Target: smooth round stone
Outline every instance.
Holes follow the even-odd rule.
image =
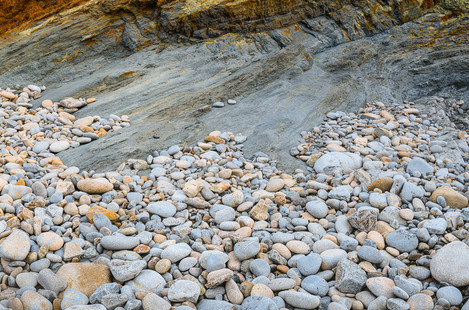
[[[39,272],[44,269],[48,268],[50,266],[51,262],[48,258],[42,258],[44,259],[40,259],[30,264],[30,270],[34,272]]]
[[[309,213],[314,217],[319,219],[322,218],[326,217],[328,213],[328,208],[324,201],[320,199],[315,199],[311,201],[310,201],[306,204],[306,208]]]
[[[234,220],[236,216],[235,215],[235,211],[233,208],[229,207],[227,207],[216,212],[215,215],[214,220],[215,218],[216,223],[221,224],[221,223]]]
[[[462,242],[458,241],[454,241],[446,245],[437,251],[430,263],[430,267],[431,273],[434,279],[440,282],[445,282],[457,287],[469,285],[469,246]]]
[[[366,281],[366,285],[369,290],[376,296],[383,296],[387,298],[392,298],[393,296],[392,289],[395,285],[394,281],[388,278],[384,277],[373,277],[375,278],[370,278]]]
[[[281,291],[291,289],[295,287],[296,285],[296,281],[292,279],[288,278],[278,278],[271,280],[268,284],[269,288],[273,291]]]
[[[448,286],[438,289],[437,293],[437,297],[438,299],[443,298],[447,300],[452,306],[456,306],[461,304],[463,299],[463,297],[460,290],[453,286]]]
[[[61,308],[64,309],[74,306],[80,305],[84,305],[88,304],[88,297],[84,294],[76,290],[72,289],[67,289],[64,293],[63,298],[61,304]]]
[[[409,272],[410,276],[419,280],[424,280],[430,277],[431,273],[429,269],[425,267],[416,266],[412,266],[411,268],[410,266]]]
[[[251,296],[261,296],[271,298],[275,297],[273,292],[266,284],[258,283],[257,284],[253,283],[254,284],[255,284],[252,288],[251,292]]]
[[[195,266],[197,263],[197,259],[194,257],[186,257],[180,261],[178,266],[180,271],[184,272]]]
[[[310,253],[309,255],[305,256],[302,257],[297,260],[297,267],[301,274],[305,276],[312,275],[316,274],[319,270],[321,266],[322,261],[321,256],[315,253]]]
[[[420,158],[416,157],[411,160],[408,164],[406,170],[406,172],[410,174],[410,175],[414,175],[415,172],[418,172],[424,175],[432,175],[433,173],[433,167],[424,160]]]
[[[431,198],[432,202],[436,202],[438,201],[438,197],[443,197],[448,205],[452,208],[457,209],[462,209],[467,207],[468,205],[468,198],[463,195],[455,190],[448,186],[441,186],[432,193]]]
[[[347,258],[347,252],[341,249],[332,249],[324,251],[320,254],[322,261],[321,268],[324,270],[329,270],[335,268],[336,266],[342,259]]]
[[[37,242],[39,246],[48,245],[50,251],[54,251],[58,250],[63,246],[64,242],[62,238],[57,234],[53,232],[44,232],[46,233],[41,233],[37,238]]]
[[[329,286],[327,282],[322,278],[318,276],[312,275],[310,275],[303,279],[301,283],[301,287],[310,293],[314,295],[325,296],[327,295],[329,288]]]
[[[133,249],[137,246],[138,246],[140,242],[138,238],[134,237],[131,237],[123,235],[116,234],[116,235],[105,236],[102,238],[100,243],[105,249],[117,251],[115,250],[129,250]]]
[[[21,296],[21,300],[23,307],[23,309],[29,309],[52,310],[52,303],[44,297],[38,293],[32,290],[26,290]]]
[[[170,260],[171,262],[175,263],[188,256],[192,251],[191,247],[186,243],[176,243],[165,248],[161,254],[161,258],[165,258]]]
[[[222,256],[218,255],[210,255],[206,260],[206,270],[209,272],[225,268],[225,260]]]
[[[255,275],[258,277],[261,276],[268,276],[270,273],[270,267],[268,263],[265,260],[261,259],[254,259],[250,264],[250,271]]]
[[[314,309],[318,307],[320,303],[320,298],[317,296],[315,296],[305,293],[293,291],[281,291],[283,292],[279,292],[278,296],[279,296],[288,304],[294,307],[305,309]]]
[[[6,238],[0,246],[0,257],[9,261],[16,260],[21,261],[25,259],[29,252],[30,248],[30,244],[29,235],[25,232],[19,229],[16,229]]]
[[[327,169],[333,170],[334,169],[343,169],[348,168],[353,170],[358,169],[362,166],[362,161],[361,156],[353,153],[345,152],[330,152],[323,155],[315,162],[314,166],[314,170],[319,173],[323,172]]]
[[[282,189],[285,185],[285,181],[282,179],[271,179],[267,184],[265,190],[269,192],[276,192]]]
[[[39,272],[38,277],[38,282],[44,289],[53,291],[57,293],[57,294],[62,291],[67,287],[67,282],[62,278],[55,274],[52,270],[48,269],[44,269]]]
[[[34,145],[32,150],[37,154],[38,154],[45,151],[49,149],[49,142],[45,141],[39,141]]]
[[[257,255],[261,249],[261,245],[257,242],[253,241],[247,241],[245,242],[239,242],[235,244],[234,249],[234,253],[238,260],[242,261],[253,257]]]
[[[408,309],[413,310],[433,310],[434,306],[433,300],[432,299],[429,295],[423,294],[415,294],[410,297],[407,302],[408,302],[410,308]]]
[[[97,178],[99,179],[88,179],[80,180],[77,184],[77,188],[80,190],[85,192],[89,194],[102,194],[112,190],[113,188],[113,184],[111,183],[106,179],[102,178]]]
[[[325,250],[334,249],[338,249],[339,247],[337,244],[328,239],[323,239],[316,241],[313,245],[313,252],[319,254],[325,251]]]
[[[418,245],[418,239],[416,235],[407,230],[395,230],[388,234],[385,239],[387,245],[396,249],[401,253],[406,252],[408,253],[416,249]]]
[[[131,288],[134,293],[142,291],[142,292],[160,294],[166,284],[165,279],[158,273],[156,271],[145,269],[134,279],[126,283]]]
[[[408,310],[409,308],[409,304],[403,300],[402,299],[394,298],[389,298],[387,301],[387,309],[392,310]]]
[[[382,262],[384,258],[383,257],[379,251],[379,250],[373,247],[369,246],[361,246],[358,250],[358,256],[363,260],[365,260],[375,264],[378,264]]]
[[[168,299],[173,302],[184,302],[188,301],[196,303],[199,297],[200,293],[200,288],[198,284],[192,281],[186,280],[179,280],[174,283],[168,290]]]
[[[38,281],[38,274],[34,272],[25,272],[17,275],[16,280],[16,284],[21,288],[26,286],[30,286],[34,287],[37,285]]]
[[[88,296],[90,296],[102,284],[111,282],[111,275],[108,266],[102,264],[83,262],[81,263],[68,263],[61,266],[57,272],[56,275],[64,280],[67,284],[67,288],[71,288],[81,292]],[[40,274],[40,278],[42,273],[47,270],[43,270]]]
[[[227,254],[223,252],[221,252],[217,250],[205,250],[200,256],[198,261],[201,267],[204,268],[208,269],[207,262],[208,258],[213,255],[214,256],[218,256],[222,259],[224,263],[228,262],[229,258]]]
[[[447,221],[443,218],[435,218],[437,219],[427,220],[423,225],[423,227],[427,229],[430,234],[444,234],[448,225],[447,226]]]
[[[310,252],[310,248],[309,247],[305,242],[296,240],[290,240],[292,241],[288,241],[286,245],[289,250],[294,253],[299,254],[307,254]]]
[[[402,289],[400,287],[394,286],[392,289],[392,291],[395,296],[405,300],[407,300],[409,299],[409,295]]]
[[[230,194],[224,195],[222,199],[222,203],[225,205],[232,207],[236,207],[240,205],[244,200],[244,195],[241,191],[237,190],[235,190]]]
[[[66,150],[70,147],[70,143],[68,141],[62,140],[64,141],[58,141],[54,142],[50,145],[49,150],[53,153],[58,153]]]
[[[152,214],[155,214],[162,217],[172,217],[176,212],[176,208],[172,203],[165,201],[160,201],[156,202],[153,202],[148,205],[146,209]]]
[[[240,310],[279,310],[279,309],[275,303],[269,298],[261,296],[251,296],[244,299],[244,300],[241,305]],[[206,308],[206,310],[213,309],[220,309],[218,308]],[[199,310],[199,306],[198,304],[198,308]]]

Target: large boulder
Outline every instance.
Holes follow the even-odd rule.
[[[464,243],[459,241],[455,241],[439,249],[433,257],[430,263],[430,267],[431,273],[434,279],[440,282],[445,282],[458,287],[469,285],[469,246]]]

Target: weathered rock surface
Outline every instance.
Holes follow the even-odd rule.
[[[194,1],[182,3],[175,1],[124,1],[111,5],[105,1],[58,1],[51,7],[40,7],[36,1],[27,2],[26,10],[33,13],[18,20],[44,18],[31,29],[26,22],[16,33],[2,39],[4,47],[0,52],[0,84],[36,81],[49,86],[47,93],[51,99],[59,100],[71,94],[74,99],[86,95],[98,97],[98,101],[82,108],[76,117],[99,114],[111,114],[117,110],[132,117],[133,126],[105,136],[99,143],[90,143],[61,152],[67,164],[82,167],[91,165],[102,170],[113,167],[129,158],[141,157],[151,150],[183,141],[195,142],[205,135],[197,129],[215,130],[221,127],[249,135],[245,148],[247,155],[262,148],[288,169],[296,166],[286,150],[294,146],[298,132],[317,123],[323,114],[333,109],[353,110],[367,102],[412,100],[424,95],[448,94],[469,101],[463,86],[469,74],[463,70],[467,61],[467,20],[458,15],[447,15],[443,9],[467,12],[467,3],[460,1],[444,1],[433,8],[434,2],[394,1],[384,4],[373,1],[314,1],[227,1]],[[211,103],[233,97],[238,104],[210,111]],[[7,29],[12,28],[11,16],[2,20]],[[437,12],[415,22],[411,21],[432,10]],[[166,44],[177,38],[191,44]],[[18,6],[13,5],[4,10],[14,15]],[[74,10],[65,10],[60,14],[50,14],[74,6]],[[152,137],[156,132],[162,138],[155,141]],[[388,28],[408,22],[383,34]],[[214,39],[206,42],[197,41],[209,37]],[[434,76],[438,77],[433,83],[426,83]],[[277,143],[269,143],[275,137]],[[243,34],[251,31],[248,38]]]

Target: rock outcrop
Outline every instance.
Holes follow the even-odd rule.
[[[16,1],[2,2],[4,14],[0,18],[0,26],[10,31],[0,38],[0,85],[33,83],[49,86],[43,96],[58,101],[66,96],[81,97],[96,97],[98,101],[82,108],[76,116],[89,115],[129,114],[133,125],[77,149],[69,149],[64,157],[68,165],[89,166],[105,169],[129,158],[144,156],[148,150],[184,141],[195,142],[208,130],[226,129],[247,134],[246,153],[263,148],[290,169],[295,162],[285,150],[296,145],[297,133],[315,125],[325,113],[337,109],[350,111],[371,101],[401,102],[431,95],[469,100],[466,82],[469,78],[467,1],[350,1],[346,0],[326,1],[247,1],[207,1],[94,0],[90,1],[55,1],[53,5],[45,4],[33,14],[26,9],[41,1]],[[214,102],[236,99],[238,104],[219,109],[210,109]],[[18,7],[25,8],[25,13],[19,17]],[[12,16],[18,16],[12,25]],[[157,133],[159,140],[152,138]]]

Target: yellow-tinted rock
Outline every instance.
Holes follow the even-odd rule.
[[[268,205],[264,199],[261,199],[252,209],[249,214],[254,219],[260,221],[262,220],[266,220],[268,217]]]
[[[91,223],[93,223],[93,216],[98,213],[101,213],[108,217],[111,221],[114,221],[118,219],[119,217],[119,215],[113,211],[109,210],[97,205],[96,205],[92,207],[86,212],[86,216],[90,222]]]
[[[113,185],[108,180],[104,179],[86,179],[79,181],[77,184],[78,189],[87,193],[92,194],[102,194],[106,192],[110,191],[113,189]]]
[[[108,267],[104,265],[91,263],[69,263],[64,265],[58,270],[56,274],[67,282],[67,289],[71,288],[81,292],[90,297],[93,292],[100,286],[103,284],[111,282],[111,275]]]
[[[371,183],[370,184],[368,187],[368,191],[374,191],[375,188],[379,188],[382,192],[390,191],[394,181],[392,178],[386,177],[385,178],[381,178],[377,179]]]
[[[439,196],[441,196],[445,198],[447,205],[451,207],[451,208],[460,209],[467,207],[468,203],[468,199],[463,195],[459,193],[450,187],[448,186],[441,186],[432,193],[431,200],[436,203],[438,195]]]
[[[206,136],[204,139],[205,142],[212,142],[216,144],[225,144],[225,140],[219,137],[213,136]]]

